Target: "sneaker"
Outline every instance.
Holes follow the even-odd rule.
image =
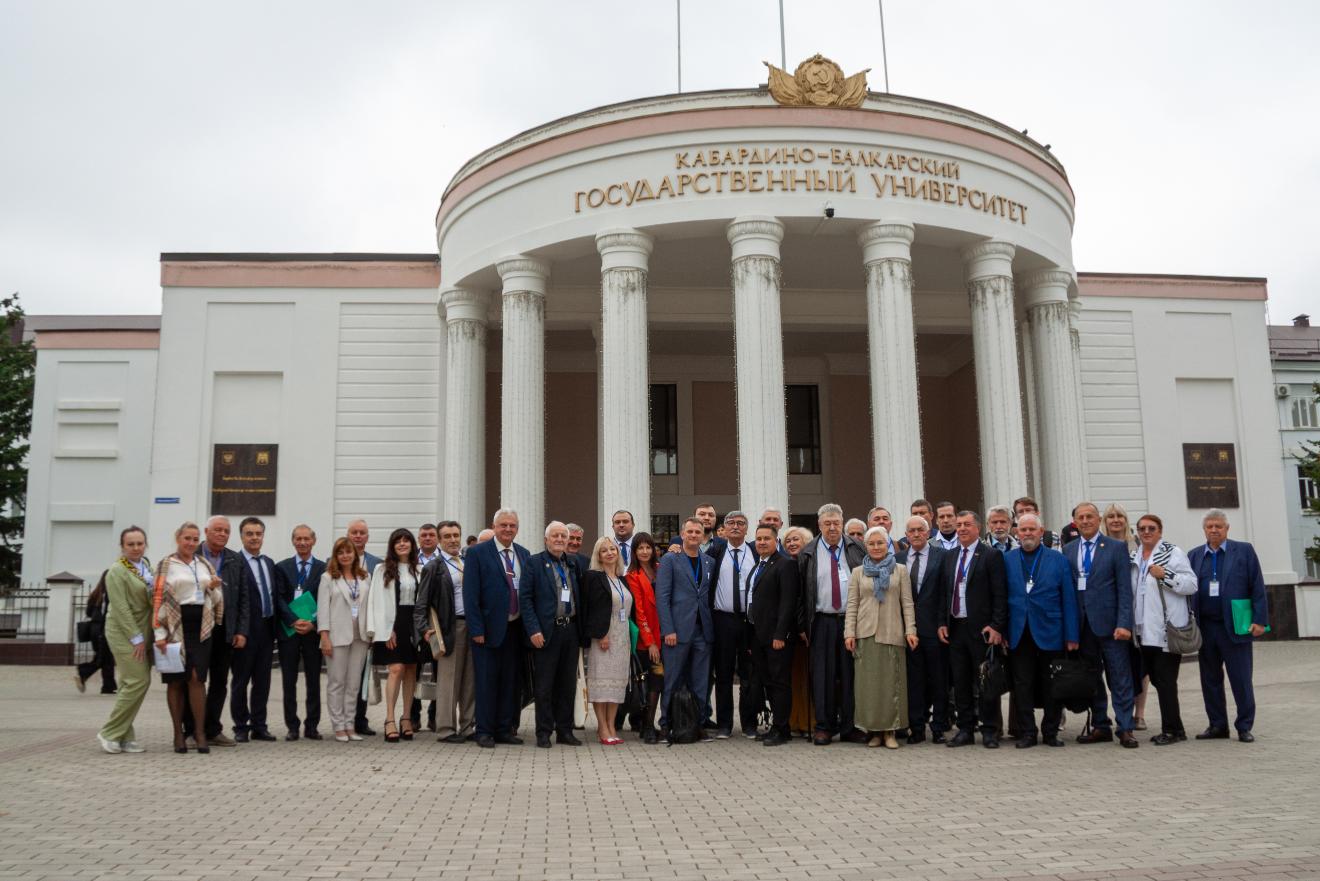
[[[723,740],[729,739],[732,735],[731,729],[718,729],[714,739]]]
[[[710,735],[706,729],[703,729],[700,737],[698,742],[703,743],[709,743],[714,742],[714,738]]]
[[[120,747],[122,752],[132,754],[144,753],[146,749],[135,741],[120,741]]]
[[[105,738],[98,732],[96,736],[99,743],[104,752],[112,754],[118,754],[122,752],[122,748],[118,742],[109,740]]]
[[[762,733],[754,729],[744,729],[742,732],[744,738],[752,740],[758,739],[764,736]]]

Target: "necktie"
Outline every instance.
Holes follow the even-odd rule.
[[[514,567],[511,549],[503,549],[505,569],[505,576],[509,589],[510,594],[509,607],[509,616],[513,617],[519,614],[518,596],[514,580]]]
[[[920,579],[921,553],[914,550],[911,571],[911,580],[913,591],[918,594],[920,590]]]
[[[829,548],[832,560],[831,573],[831,598],[832,608],[836,611],[843,608],[837,551],[837,545],[831,545]]]
[[[626,567],[629,562],[629,548],[628,543],[625,541],[619,543],[620,552],[622,560]]]
[[[740,568],[742,553],[742,548],[730,549],[730,557],[733,568],[732,585],[732,599],[733,611],[735,615],[740,615],[743,609],[742,596],[742,582]]]
[[[299,560],[299,566],[298,587],[301,588],[304,584],[307,576],[308,566],[308,562]]]
[[[965,567],[966,559],[969,549],[964,547],[960,555],[960,560],[957,572],[957,578],[954,586],[953,597],[953,605],[952,612],[955,617],[961,617],[962,609],[959,586],[965,580]]]
[[[269,589],[265,576],[264,567],[260,558],[255,558],[261,597],[263,617],[270,617],[272,613],[270,600]]]
[[[1084,543],[1084,552],[1082,564],[1083,573],[1088,575],[1092,564],[1092,552],[1093,540],[1089,540]]]

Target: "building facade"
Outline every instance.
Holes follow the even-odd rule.
[[[1280,436],[1281,465],[1287,508],[1288,535],[1292,564],[1300,579],[1297,592],[1299,620],[1304,631],[1320,635],[1320,565],[1306,558],[1305,552],[1320,536],[1320,517],[1311,508],[1311,503],[1320,497],[1320,487],[1300,472],[1299,463],[1309,444],[1320,444],[1320,422],[1315,387],[1320,381],[1320,328],[1310,326],[1310,316],[1298,315],[1290,326],[1272,326],[1268,328]]]

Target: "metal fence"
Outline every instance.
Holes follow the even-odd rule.
[[[96,585],[83,582],[74,587],[71,596],[71,605],[72,609],[71,620],[77,622],[89,619],[86,612],[87,598]],[[94,648],[91,642],[78,642],[76,631],[74,637],[74,655],[73,662],[77,664],[90,661],[94,654]]]
[[[49,600],[49,588],[43,584],[29,584],[0,590],[0,638],[41,640],[45,639],[47,611]]]

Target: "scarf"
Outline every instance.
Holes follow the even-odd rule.
[[[890,579],[896,565],[895,555],[891,553],[877,563],[868,555],[863,562],[863,569],[864,575],[871,579],[875,598],[878,603],[884,603],[885,595],[890,585]]]
[[[184,644],[181,607],[173,593],[167,586],[169,570],[172,562],[187,565],[170,554],[157,565],[153,602],[153,624],[166,630],[166,642]],[[210,637],[216,618],[223,615],[224,605],[222,587],[215,571],[205,557],[199,554],[194,557],[206,570],[207,580],[199,640],[204,641]],[[181,654],[186,653],[186,648],[181,648]]]
[[[1167,570],[1175,546],[1167,540],[1161,539],[1152,551],[1147,570],[1152,566],[1159,565]],[[1138,543],[1137,548],[1131,552],[1131,560],[1141,571],[1141,560],[1143,549]]]

